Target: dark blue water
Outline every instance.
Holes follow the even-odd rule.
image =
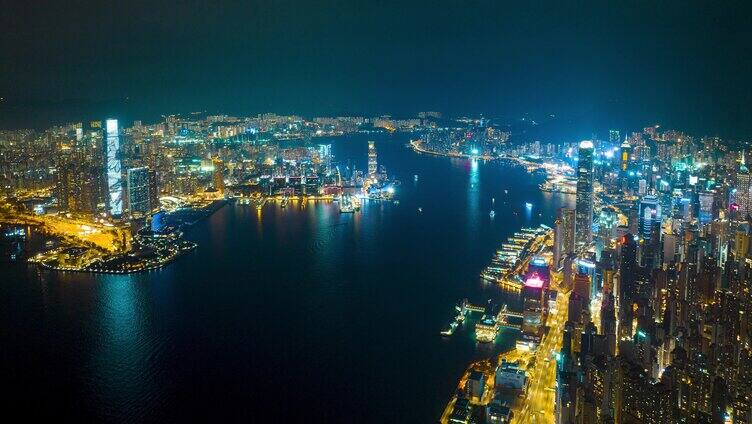
[[[377,137],[379,161],[402,180],[398,204],[367,202],[359,214],[339,214],[335,205],[324,202],[288,205],[287,209],[268,204],[259,215],[253,206],[228,206],[191,228],[186,235],[201,245],[194,253],[159,271],[129,276],[101,276],[44,272],[25,265],[6,265],[0,272],[0,371],[6,392],[4,413],[20,410],[32,416],[112,421],[235,420],[265,417],[274,422],[435,422],[467,364],[513,343],[513,333],[503,335],[495,347],[477,346],[468,331],[444,340],[438,333],[449,320],[453,305],[464,296],[478,304],[491,297],[514,303],[516,297],[483,285],[477,276],[501,242],[519,227],[552,222],[556,208],[571,200],[537,191],[538,179],[517,166],[418,155],[403,146],[407,138],[398,135]],[[366,138],[359,136],[335,140],[334,151],[340,160],[351,158],[364,170],[366,163]],[[492,196],[496,198],[496,219],[489,217]],[[533,213],[526,212],[524,202],[534,203]]]

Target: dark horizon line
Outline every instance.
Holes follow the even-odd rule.
[[[454,120],[462,118],[517,121],[517,123],[526,119],[543,122],[551,118],[558,121],[573,120],[593,120],[594,116],[585,116],[583,112],[570,114],[564,113],[531,112],[517,113],[492,113],[476,112],[448,113],[440,108],[422,108],[410,113],[394,113],[386,111],[375,113],[359,113],[345,112],[314,114],[291,111],[280,112],[278,107],[271,110],[238,113],[207,109],[190,111],[177,111],[170,113],[132,113],[126,110],[133,104],[129,97],[96,101],[92,101],[81,98],[76,98],[47,102],[20,102],[13,106],[8,105],[8,98],[4,97],[0,102],[0,130],[7,131],[32,130],[43,131],[53,127],[113,118],[123,122],[145,121],[149,125],[158,123],[167,116],[178,116],[185,117],[195,113],[203,116],[216,115],[225,115],[242,118],[256,117],[268,113],[272,113],[281,116],[298,116],[308,119],[323,117],[361,117],[368,118],[388,116],[394,119],[407,119],[416,118],[419,112],[440,112],[444,120]],[[633,119],[644,124],[619,125],[589,124],[581,125],[590,128],[587,132],[595,134],[617,128],[623,135],[633,132],[638,132],[647,127],[658,125],[664,126],[659,118],[655,120]],[[664,127],[672,129],[697,137],[718,137],[728,141],[737,142],[748,139],[749,135],[741,136],[720,135],[721,131],[711,131],[685,130],[678,126],[670,124]],[[9,122],[27,120],[30,124],[32,120],[20,118],[39,114],[45,117],[30,125],[14,125]],[[75,109],[83,109],[79,115],[88,118],[64,118],[59,116],[70,114],[78,114]],[[88,111],[98,106],[111,111],[99,114],[95,114]],[[121,103],[117,106],[111,106],[113,101]],[[140,115],[144,118],[130,118],[134,115]],[[578,133],[585,134],[584,130],[577,130]],[[68,114],[63,109],[71,110]],[[71,107],[70,102],[76,104]]]

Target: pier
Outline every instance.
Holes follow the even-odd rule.
[[[503,304],[497,314],[491,316],[487,315],[487,308],[483,306],[475,305],[463,301],[456,307],[458,314],[445,330],[440,331],[443,336],[451,336],[464,320],[467,314],[474,313],[478,313],[483,314],[480,321],[476,324],[475,329],[478,340],[484,342],[492,342],[502,327],[503,328],[520,329],[522,325],[510,323],[509,318],[523,319],[522,313],[510,311],[507,305]]]

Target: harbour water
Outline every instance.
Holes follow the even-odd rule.
[[[438,334],[452,316],[455,304],[464,297],[478,305],[493,297],[515,309],[517,297],[482,282],[478,275],[503,241],[520,228],[553,223],[556,208],[573,203],[572,196],[540,192],[541,178],[516,165],[495,162],[487,163],[418,154],[406,147],[407,135],[355,136],[333,140],[333,151],[339,161],[349,160],[365,170],[368,138],[376,140],[380,163],[402,182],[396,193],[400,203],[364,201],[359,213],[341,214],[335,203],[290,201],[286,208],[270,201],[260,211],[251,205],[229,205],[186,230],[186,237],[200,246],[164,269],[130,275],[95,275],[46,271],[24,264],[0,263],[0,376],[11,394],[3,402],[32,416],[109,421],[151,421],[245,419],[262,416],[273,422],[435,422],[469,362],[513,345],[513,330],[504,330],[494,345],[476,344],[471,331],[460,329],[450,338]],[[489,217],[493,197],[495,214]]]

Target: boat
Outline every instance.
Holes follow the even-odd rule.
[[[418,207],[418,212],[420,213],[424,212],[423,211],[422,207]]]
[[[467,312],[467,308],[468,302],[467,298],[464,298],[463,300],[458,303],[459,304],[455,306],[455,310],[459,313],[458,318],[461,316],[464,320],[464,316]]]
[[[414,181],[418,181],[419,178],[417,174],[415,174],[414,177]]]
[[[493,210],[491,210],[489,214],[490,217],[493,218],[495,217],[495,211]]]
[[[289,201],[290,200],[286,197],[285,196],[282,200],[281,205],[282,208],[285,208],[287,205]]]

